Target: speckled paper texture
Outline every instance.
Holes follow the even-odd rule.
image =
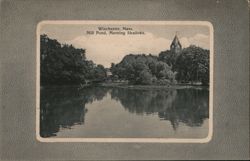
[[[128,1],[122,0],[118,1],[112,0],[101,1],[91,0],[82,1],[78,0],[72,1],[57,0],[47,1],[24,0],[20,1],[8,0],[2,0],[0,13],[1,39],[1,78],[1,95],[0,99],[1,105],[1,160],[120,160],[171,159],[249,159],[249,22],[248,1],[244,0],[237,1],[229,0],[206,0],[202,1],[196,0],[142,0]],[[214,30],[214,80],[213,103],[213,136],[211,141],[207,143],[93,143],[46,143],[37,141],[36,135],[36,28],[38,23],[45,20],[125,20],[156,21],[208,21],[212,23]]]

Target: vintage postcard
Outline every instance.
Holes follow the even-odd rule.
[[[146,142],[169,143],[206,143],[212,139],[213,127],[213,27],[211,23],[206,21],[41,21],[37,27],[37,89],[36,122],[36,136],[39,141],[46,142]]]

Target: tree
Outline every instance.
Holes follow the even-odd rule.
[[[141,84],[145,85],[149,85],[152,84],[152,80],[153,76],[152,75],[149,71],[145,70],[144,70],[140,72],[139,77],[138,83]]]
[[[173,67],[173,70],[176,70],[174,69],[176,61],[176,60],[178,56],[177,54],[170,50],[166,50],[168,51],[164,51],[159,54],[158,60],[161,61],[165,62],[166,63],[171,67]]]
[[[93,62],[89,60],[86,60],[85,49],[78,49],[71,45],[65,44],[60,44],[56,39],[50,39],[46,34],[40,36],[40,46],[41,74],[41,85],[78,85],[87,81],[85,80],[98,81],[104,80],[104,77],[106,77],[106,72],[105,68],[101,65],[97,65]]]
[[[177,76],[177,80],[181,82],[202,82],[202,84],[207,85],[209,82],[209,50],[203,49],[202,48],[191,45],[190,47],[183,49],[183,50],[178,58],[177,58],[175,67],[177,72],[178,72]]]
[[[170,66],[164,62],[163,61],[159,61],[157,57],[152,55],[139,54],[137,55],[129,54],[124,57],[120,63],[111,65],[111,71],[113,75],[117,75],[121,79],[128,80],[130,84],[145,84],[143,85],[155,83],[157,84],[157,80],[160,79],[166,79],[170,80],[167,82],[174,82],[175,80],[174,76],[170,73],[173,73]]]
[[[103,65],[97,65],[94,69],[94,77],[96,82],[100,82],[104,80],[106,77],[106,70]]]

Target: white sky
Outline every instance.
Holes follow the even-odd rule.
[[[157,55],[162,51],[169,49],[174,36],[178,31],[178,36],[181,43],[183,47],[187,47],[192,44],[209,50],[209,28],[205,26],[191,26],[193,25],[185,26],[151,25],[93,25],[81,24],[69,25],[52,24],[48,25],[43,25],[41,29],[41,34],[47,34],[49,38],[57,39],[60,43],[64,43],[71,44],[76,47],[86,49],[86,58],[93,61],[97,64],[101,64],[109,68],[111,63],[119,63],[125,55],[130,54],[141,54],[141,53]],[[119,35],[87,35],[85,31],[98,31],[98,27],[128,27],[133,28],[133,31],[142,31],[146,33],[143,35],[125,35],[127,36]]]

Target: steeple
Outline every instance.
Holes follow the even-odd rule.
[[[178,33],[176,33],[174,38],[171,44],[170,49],[172,51],[177,54],[180,53],[181,49],[182,51],[182,46],[179,41],[177,34]]]

